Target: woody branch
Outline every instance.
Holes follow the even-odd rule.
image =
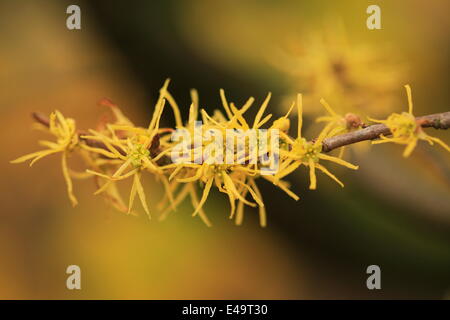
[[[378,138],[382,135],[387,136],[391,134],[390,130],[385,124],[373,124],[375,125],[370,125],[362,129],[324,139],[322,149],[323,152],[329,152],[340,147],[368,140],[373,140]],[[448,112],[434,114],[418,117],[416,117],[416,122],[423,128],[448,129],[450,128],[450,111],[446,111]]]
[[[324,139],[322,146],[322,152],[329,152],[335,149],[363,141],[378,139],[382,135],[387,136],[391,134],[390,130],[385,124],[373,124],[375,125],[370,125],[362,129]],[[423,128],[446,129],[450,129],[450,111],[439,113],[417,117],[416,120],[419,125]],[[49,121],[47,117],[39,113],[33,113],[32,115],[35,121],[49,127]],[[85,141],[88,145],[99,148],[107,149],[101,142],[85,139]],[[81,131],[79,135],[82,135]]]

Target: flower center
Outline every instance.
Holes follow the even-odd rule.
[[[391,130],[394,137],[407,137],[413,135],[417,128],[417,125],[414,117],[408,113],[404,113],[400,114],[393,113],[387,120],[387,125]]]
[[[301,140],[297,140],[293,147],[292,152],[299,156],[301,161],[307,163],[311,160],[316,163],[320,160],[318,156],[321,152],[322,146],[321,144],[316,145],[312,142],[305,141],[307,140],[303,138],[299,139]]]
[[[143,144],[138,143],[133,146],[133,147],[130,153],[129,152],[129,157],[133,166],[138,167],[142,164],[143,158],[149,158],[150,152],[147,148],[145,148]]]

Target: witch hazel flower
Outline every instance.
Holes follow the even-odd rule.
[[[381,135],[379,140],[372,141],[373,144],[389,143],[389,142],[406,145],[403,154],[404,157],[409,157],[415,148],[419,140],[427,141],[431,146],[435,143],[440,145],[445,149],[450,152],[450,147],[440,139],[429,135],[425,133],[421,125],[420,120],[416,120],[416,118],[413,114],[413,106],[411,89],[410,85],[405,85],[408,101],[408,112],[402,112],[401,114],[395,113],[391,114],[386,120],[377,120],[369,118],[373,122],[385,124],[391,130],[392,137],[388,137]]]

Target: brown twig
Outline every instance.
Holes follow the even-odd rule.
[[[322,146],[322,152],[329,152],[340,147],[341,147],[359,142],[369,140],[373,140],[378,138],[382,135],[386,136],[391,134],[389,128],[383,124],[376,124],[374,125],[370,125],[365,128],[347,133],[324,139]],[[434,114],[418,117],[416,119],[417,123],[421,125],[424,128],[431,127],[437,129],[450,129],[450,111],[447,112]]]
[[[383,124],[373,124],[375,125],[370,125],[362,129],[324,139],[322,146],[322,152],[329,152],[340,147],[341,147],[363,141],[376,139],[383,135],[387,136],[391,134],[389,128]],[[437,129],[450,129],[450,111],[434,114],[418,117],[416,119],[417,123],[421,125],[424,128],[431,127]],[[47,117],[39,113],[33,113],[32,116],[38,122],[48,127],[49,125],[49,121]],[[90,146],[109,150],[102,142],[88,139],[82,139]],[[151,147],[152,155],[159,148],[159,136],[157,136],[158,141],[152,141]],[[80,132],[80,136],[86,133]]]

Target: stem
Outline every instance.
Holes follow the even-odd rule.
[[[391,134],[390,130],[385,124],[375,124],[359,130],[347,133],[324,139],[322,146],[322,152],[329,152],[337,148],[363,141],[377,139],[382,135],[386,136]],[[431,127],[437,129],[450,129],[450,111],[446,111],[448,112],[434,114],[418,117],[416,119],[417,123],[421,125],[421,127],[426,128]]]
[[[322,143],[322,152],[329,152],[335,149],[363,141],[377,139],[382,135],[386,136],[391,134],[390,130],[385,124],[373,124],[375,125],[370,125],[362,129],[324,139]],[[450,111],[446,112],[422,116],[416,118],[417,123],[423,128],[446,129],[450,129]],[[33,113],[32,116],[38,122],[48,127],[49,125],[49,121],[47,117],[39,113]],[[86,139],[85,140],[86,144],[95,147],[104,149],[108,149],[102,142]],[[153,141],[152,145],[154,149],[158,149],[157,141]]]

